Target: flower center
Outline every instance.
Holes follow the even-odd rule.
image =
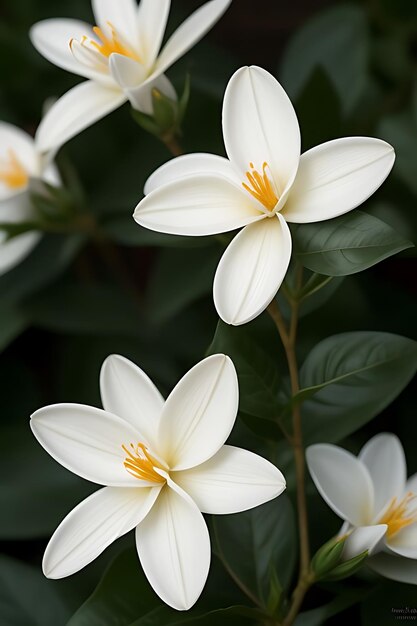
[[[390,538],[404,528],[416,522],[417,522],[417,506],[410,507],[411,503],[416,500],[417,496],[413,493],[409,491],[403,499],[399,501],[396,497],[393,497],[387,509],[382,516],[379,522],[381,524],[385,524],[388,526],[387,535]]]
[[[102,29],[97,26],[92,28],[98,40],[91,39],[86,36],[82,37],[81,42],[74,38],[72,38],[69,43],[71,51],[76,59],[80,62],[93,68],[100,71],[107,71],[108,67],[108,60],[111,54],[117,53],[130,58],[136,61],[140,62],[140,58],[137,54],[122,38],[111,23],[107,21],[108,33],[105,33]]]
[[[129,448],[123,444],[122,447],[127,456],[124,461],[124,466],[129,473],[136,478],[147,481],[158,483],[165,483],[165,478],[155,471],[155,467],[166,471],[166,468],[156,459],[151,455],[145,445],[139,442],[139,443],[135,445],[131,442]]]
[[[0,182],[13,189],[17,189],[27,185],[29,177],[27,172],[22,164],[17,157],[15,153],[12,149],[9,149],[6,158],[0,158]]]
[[[243,182],[242,184],[245,189],[256,199],[270,212],[272,212],[278,202],[278,198],[274,190],[273,184],[270,179],[267,173],[269,166],[267,162],[264,162],[262,168],[262,174],[255,169],[252,161],[250,164],[250,171],[245,172],[249,184]]]

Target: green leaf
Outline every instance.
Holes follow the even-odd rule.
[[[411,242],[407,241],[388,225],[377,218],[361,211],[356,210],[334,219],[319,223],[292,225],[296,257],[299,262],[312,271],[329,276],[343,276],[360,272],[397,253],[413,246]]]
[[[394,168],[393,173],[398,175],[414,194],[417,194],[417,180],[415,164],[417,157],[417,122],[413,111],[412,110],[386,117],[382,120],[378,129],[378,136],[389,142],[395,147],[396,153],[396,162]]]
[[[315,69],[319,66],[323,67],[331,78],[338,93],[345,114],[350,114],[361,95],[367,79],[368,53],[368,42],[367,21],[365,13],[362,8],[349,4],[333,7],[316,16],[297,32],[291,41],[285,53],[280,72],[282,81],[291,98],[297,100]]]
[[[294,398],[296,402],[305,401],[302,408],[304,437],[306,445],[321,441],[337,442],[364,425],[394,400],[412,378],[417,368],[417,343],[409,339],[393,334],[377,332],[352,332],[332,336],[319,343],[310,353],[300,371],[301,392]]]
[[[65,624],[70,615],[66,604],[56,591],[56,583],[45,578],[40,568],[34,568],[13,559],[0,555],[0,610],[2,626],[59,626]]]
[[[296,545],[295,520],[293,511],[290,501],[285,494],[280,497],[252,510],[233,515],[224,515],[215,517],[213,521],[216,539],[216,550],[235,580],[239,580],[241,587],[247,589],[266,607],[270,599],[271,585],[271,577],[276,576],[282,588],[287,588],[291,579],[296,561]]]

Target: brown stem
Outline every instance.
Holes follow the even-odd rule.
[[[304,599],[305,595],[310,587],[314,581],[314,577],[311,573],[307,573],[304,577],[300,579],[294,592],[292,596],[291,606],[287,615],[282,623],[282,626],[291,626],[295,620],[299,612]]]
[[[176,135],[172,134],[166,136],[162,136],[161,139],[167,148],[171,153],[175,157],[183,155],[184,151]]]

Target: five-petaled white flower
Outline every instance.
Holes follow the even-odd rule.
[[[233,75],[226,90],[223,108],[223,134],[228,159],[209,154],[192,154],[176,158],[159,168],[147,181],[144,198],[135,210],[134,217],[139,224],[153,230],[172,234],[196,236],[216,234],[244,227],[231,243],[219,263],[214,282],[214,301],[219,315],[226,323],[237,325],[250,321],[265,309],[277,292],[286,273],[291,255],[291,237],[287,222],[300,223],[318,222],[339,216],[362,204],[382,183],[393,166],[395,156],[392,147],[381,140],[363,137],[350,137],[327,142],[300,155],[300,131],[295,111],[283,88],[269,73],[258,67],[243,67]]]
[[[152,113],[151,88],[156,88],[172,99],[176,99],[176,92],[164,72],[200,40],[222,15],[232,0],[211,0],[194,12],[173,34],[160,52],[170,7],[171,0],[141,0],[138,8],[136,0],[92,0],[92,8],[98,25],[93,28],[86,23],[72,19],[48,19],[34,25],[30,33],[32,42],[36,49],[51,62],[64,69],[89,79],[70,90],[52,106],[38,129],[37,142],[40,150],[44,151],[58,147],[80,132],[129,100],[133,107],[146,113]]]
[[[51,184],[59,185],[59,177],[54,165],[48,162],[38,151],[32,137],[24,131],[15,126],[4,122],[0,122],[0,223],[16,223],[33,220],[33,210],[29,194],[30,179],[41,179]],[[40,233],[32,231],[18,235],[8,240],[5,232],[0,230],[0,275],[11,269],[30,253],[40,238]]]
[[[43,562],[44,573],[51,578],[60,578],[74,573],[93,560],[112,542],[135,527],[137,549],[144,571],[156,593],[168,604],[178,610],[188,609],[196,602],[206,581],[210,562],[210,542],[207,528],[201,512],[217,514],[235,513],[257,506],[279,495],[285,488],[285,481],[280,471],[268,461],[251,452],[224,444],[234,424],[238,406],[238,384],[234,365],[227,356],[219,354],[207,358],[191,369],[180,381],[164,403],[162,396],[144,372],[125,358],[114,355],[107,358],[102,367],[100,382],[104,410],[76,404],[59,404],[40,409],[32,416],[31,427],[39,442],[61,464],[83,478],[105,486],[78,505],[57,528],[46,549]]]
[[[311,476],[320,494],[336,514],[345,521],[339,535],[348,535],[344,549],[343,558],[351,558],[368,549],[371,558],[367,561],[370,567],[385,577],[405,583],[417,584],[417,473],[407,480],[405,456],[401,443],[395,435],[383,433],[375,436],[363,447],[358,457],[337,446],[329,444],[317,444],[307,448],[307,461]]]

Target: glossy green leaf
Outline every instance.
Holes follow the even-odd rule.
[[[377,218],[361,211],[356,210],[334,219],[319,223],[292,225],[296,257],[299,262],[312,271],[329,276],[343,276],[360,272],[397,253],[413,246],[411,242],[407,241],[388,225]]]
[[[304,431],[304,440],[306,445],[321,441],[337,442],[364,425],[394,400],[412,378],[417,368],[417,343],[410,339],[388,333],[372,332],[352,332],[332,336],[322,341],[312,350],[301,368],[300,377],[301,390],[294,400],[298,402],[304,401],[302,408]]]
[[[323,67],[330,77],[338,93],[345,113],[350,113],[360,97],[367,79],[368,49],[368,36],[365,12],[362,8],[348,4],[334,7],[313,17],[310,21],[295,34],[285,52],[280,74],[283,84],[292,99],[297,100],[314,70],[319,66]]]
[[[270,584],[273,570],[282,587],[286,589],[291,579],[296,561],[296,525],[293,510],[289,499],[285,494],[255,509],[234,515],[224,515],[215,517],[213,521],[216,539],[216,550],[235,580],[240,581],[241,587],[249,590],[263,605],[267,606],[271,591]]]

